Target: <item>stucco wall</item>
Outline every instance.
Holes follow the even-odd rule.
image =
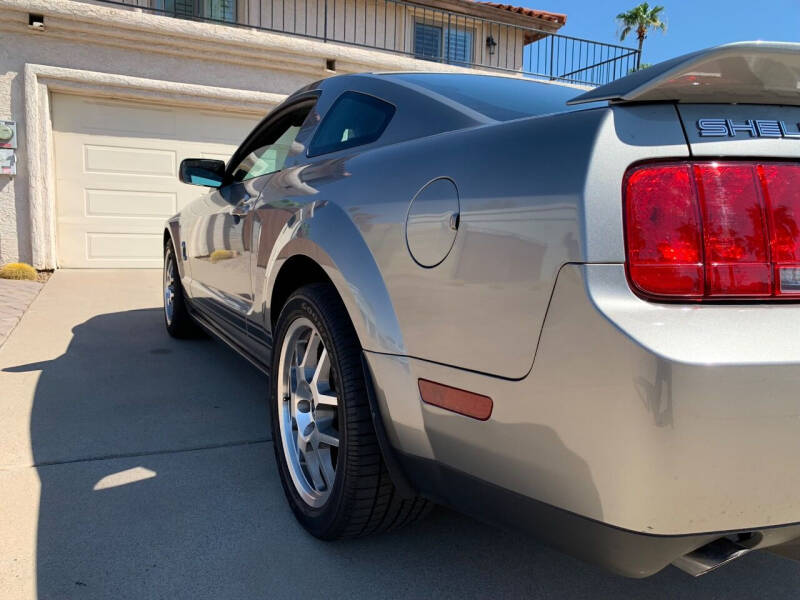
[[[50,114],[32,110],[32,86],[26,86],[25,65],[44,65],[97,74],[115,74],[142,79],[156,100],[158,87],[181,83],[233,90],[250,90],[258,94],[285,95],[310,82],[334,74],[326,69],[326,60],[335,59],[338,72],[431,69],[457,71],[461,69],[367,49],[355,48],[296,37],[211,24],[193,22],[68,0],[0,0],[0,119],[15,119],[18,124],[18,171],[16,177],[0,176],[0,264],[20,259],[41,266],[53,266],[39,258],[32,244],[41,244],[47,233],[31,235],[30,196],[36,196],[37,186],[47,187],[46,167],[53,161],[47,139],[35,140],[39,158],[34,161],[29,150],[35,146],[26,136],[29,131],[47,131],[47,122],[29,127],[27,111],[46,122]],[[236,110],[238,106],[250,112],[269,105],[263,97],[250,104],[218,101],[216,105],[220,110]],[[35,31],[28,26],[28,12],[45,15],[45,31]],[[73,82],[69,91],[81,93],[81,82]],[[198,94],[190,89],[185,94],[187,103]]]
[[[320,77],[322,73],[302,73],[270,70],[256,66],[231,65],[202,58],[168,56],[151,53],[142,48],[137,50],[94,45],[86,40],[53,39],[46,33],[15,33],[4,31],[0,38],[0,118],[17,120],[18,126],[18,169],[16,177],[0,176],[0,263],[21,260],[31,263],[32,255],[27,190],[28,179],[25,129],[26,125],[23,72],[26,63],[49,65],[91,71],[110,72],[145,78],[288,94],[294,90]]]
[[[267,70],[241,66],[234,69],[221,65],[198,60],[149,55],[145,52],[133,53],[124,49],[94,47],[61,40],[49,40],[46,35],[37,36],[3,33],[0,44],[0,118],[17,120],[18,126],[18,171],[16,177],[0,176],[0,264],[18,259],[28,262],[32,259],[27,191],[28,182],[26,124],[23,72],[26,63],[52,65],[92,71],[106,71],[155,79],[287,93],[314,79],[313,75],[271,72]]]
[[[18,241],[17,226],[22,227],[26,232],[30,229],[24,204],[18,207],[14,191],[16,181],[19,176],[15,177],[0,175],[0,264],[21,258],[25,260],[30,258],[29,248],[25,245],[27,240]],[[15,119],[13,107],[21,105],[20,99],[21,95],[19,72],[10,67],[8,53],[5,47],[5,35],[0,40],[0,119]],[[24,165],[18,165],[18,173],[23,173]],[[21,218],[17,219],[17,213],[22,213]],[[20,198],[20,202],[24,202],[24,198]]]

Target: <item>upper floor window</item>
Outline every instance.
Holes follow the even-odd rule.
[[[236,4],[237,0],[153,0],[152,7],[179,17],[199,17],[212,20],[230,22],[236,22]]]
[[[343,93],[335,102],[322,121],[309,146],[308,156],[314,156],[374,142],[380,137],[394,114],[395,110],[394,106],[375,97],[356,92],[349,91]]]
[[[414,53],[416,58],[444,61],[450,64],[472,64],[473,34],[472,30],[449,26],[442,26],[416,22],[414,26]]]
[[[446,59],[449,64],[468,64],[472,62],[473,32],[469,30],[453,28],[446,29]]]
[[[219,21],[236,22],[236,0],[202,0],[203,12],[202,17]]]

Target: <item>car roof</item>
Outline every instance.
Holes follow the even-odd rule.
[[[414,72],[392,72],[388,73],[365,73],[337,75],[310,84],[294,93],[286,100],[286,104],[314,94],[317,98],[313,116],[317,123],[323,120],[338,98],[345,92],[353,92],[369,95],[395,106],[396,111],[384,133],[375,142],[359,147],[361,151],[467,128],[491,125],[512,120],[587,109],[591,107],[570,107],[565,103],[579,93],[574,87],[501,74]]]
[[[523,76],[519,73],[513,72],[469,72],[439,71],[434,70],[430,71],[384,71],[365,73],[361,75],[393,78],[397,76],[412,75],[435,76],[456,79],[460,77],[480,78],[486,80],[487,84],[491,84],[492,80],[512,80],[544,85],[575,89],[578,94],[581,90],[585,91],[593,89],[595,87],[564,81],[556,81],[548,79],[539,79]]]
[[[543,81],[511,74],[432,72],[397,72],[372,74],[371,77],[401,85],[446,103],[455,103],[473,114],[477,113],[494,121],[503,121],[573,111],[568,101],[587,88],[559,82]],[[596,102],[593,106],[580,108],[592,108],[600,105]]]

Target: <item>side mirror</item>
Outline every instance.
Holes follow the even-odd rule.
[[[224,179],[225,171],[225,164],[222,160],[189,158],[182,160],[179,171],[179,178],[181,182],[188,184],[217,188],[221,185]]]

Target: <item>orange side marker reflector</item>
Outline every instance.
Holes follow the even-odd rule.
[[[418,385],[423,402],[469,417],[484,421],[490,418],[493,408],[493,400],[489,397],[423,379],[418,379]]]

